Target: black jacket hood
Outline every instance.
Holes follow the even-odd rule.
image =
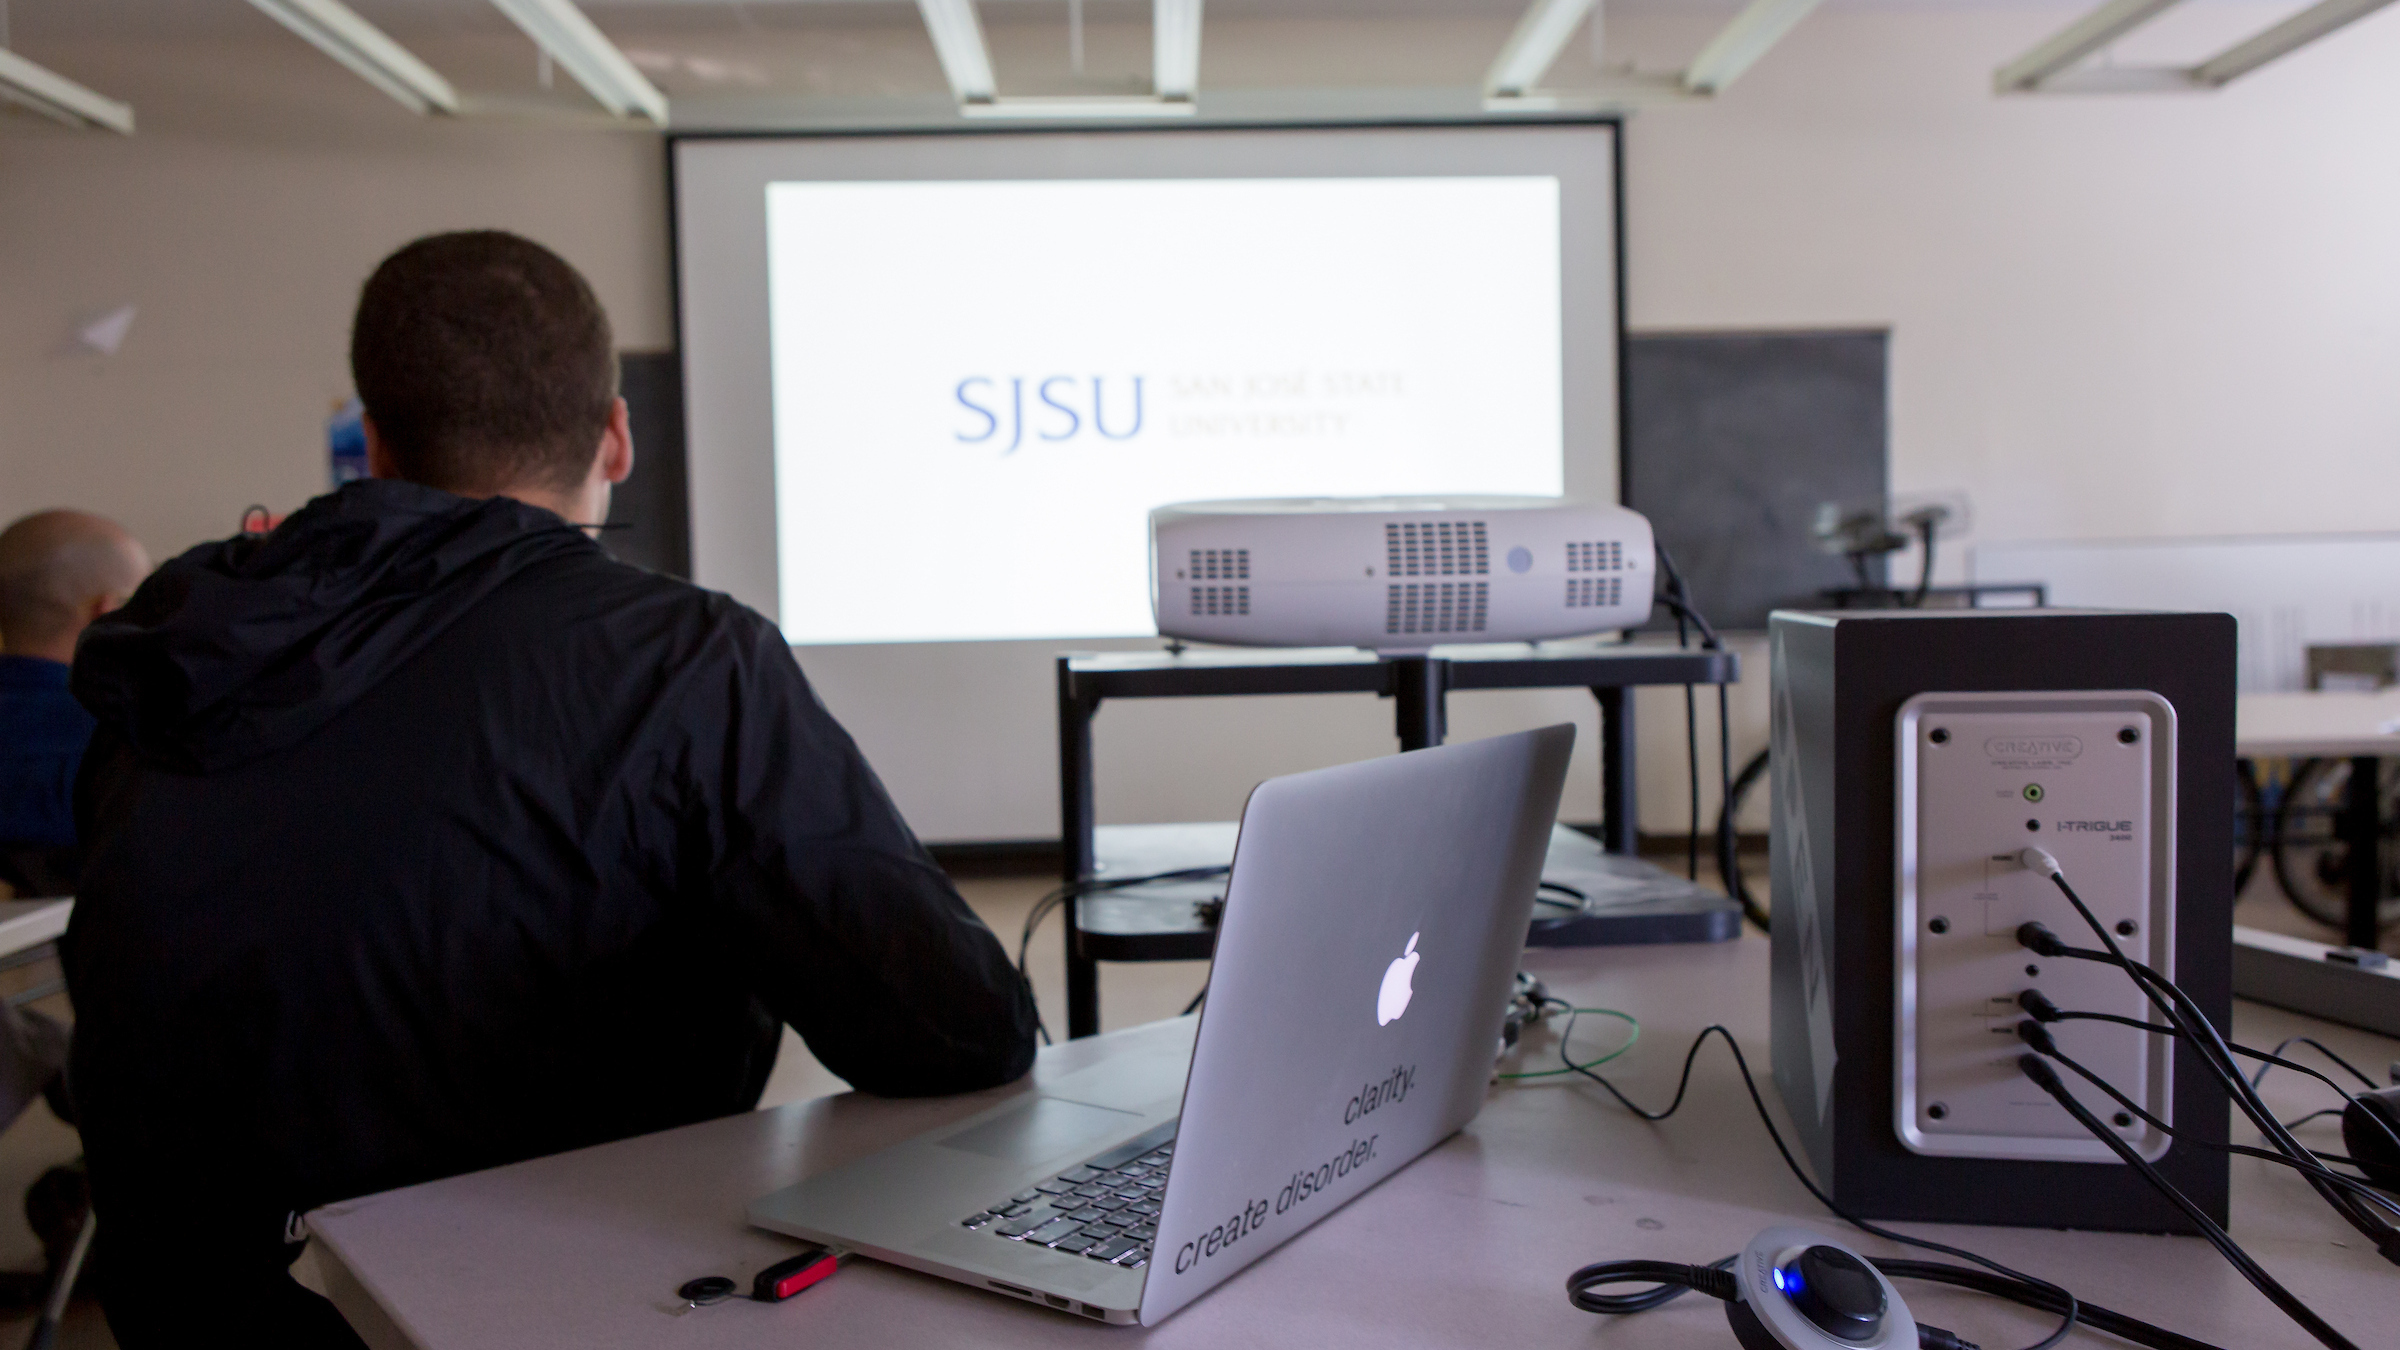
[[[79,643],[71,681],[72,692],[101,722],[125,736],[142,757],[163,767],[204,773],[228,768],[298,742],[364,695],[496,588],[536,563],[599,546],[554,513],[507,498],[470,499],[406,482],[363,479],[314,500],[266,535],[247,535],[196,547],[160,567],[122,608],[94,622]]]

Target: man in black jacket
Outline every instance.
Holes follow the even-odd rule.
[[[589,536],[633,454],[605,316],[579,274],[541,247],[500,233],[421,239],[384,262],[362,291],[351,348],[375,477],[316,500],[268,534],[199,547],[172,561],[82,641],[72,687],[100,721],[78,792],[89,859],[65,954],[78,1020],[72,1069],[99,1225],[98,1272],[112,1329],[129,1349],[210,1339],[266,1345],[357,1345],[330,1306],[289,1279],[301,1212],[330,1201],[752,1108],[788,1022],[831,1070],[870,1093],[943,1094],[1008,1082],[1031,1066],[1034,1019],[1029,990],[905,825],[852,742],[814,696],[773,624],[726,597],[612,561]]]

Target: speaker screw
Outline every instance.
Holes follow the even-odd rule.
[[[2133,936],[2138,930],[2138,924],[2130,919],[2119,920],[2115,927],[2115,931],[2121,936]]]
[[[1935,744],[1945,744],[1950,738],[1950,733],[1944,728],[1936,727],[1929,732],[1929,740]]]
[[[1928,926],[1931,932],[1938,934],[1943,934],[1949,932],[1950,924],[1946,917],[1936,916],[1930,920]]]
[[[2113,1121],[2119,1128],[2130,1127],[2134,1122],[2134,1117],[2128,1112],[2120,1110],[2113,1115]]]
[[[2140,738],[2138,730],[2132,727],[2124,727],[2118,732],[2117,737],[2121,743],[2130,745],[2136,743]]]
[[[1946,1105],[1938,1101],[1929,1105],[1926,1112],[1929,1118],[1937,1121],[1946,1118],[1949,1112]]]

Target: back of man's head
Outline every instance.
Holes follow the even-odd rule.
[[[569,489],[588,474],[617,393],[617,370],[609,321],[585,279],[554,252],[504,231],[476,231],[431,236],[407,245],[380,264],[361,292],[349,355],[358,395],[397,477],[463,495],[484,496],[515,488]]]
[[[146,552],[119,526],[103,517],[79,511],[50,510],[23,517],[0,532],[0,652],[65,660],[72,653],[75,640],[92,618],[122,603],[138,586],[150,568]]]

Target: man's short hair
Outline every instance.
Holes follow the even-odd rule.
[[[380,264],[363,288],[354,322],[349,359],[359,396],[400,478],[465,495],[484,495],[513,487],[569,488],[585,479],[617,394],[618,370],[608,318],[584,278],[558,255],[526,239],[497,230],[436,234],[407,245]]]

